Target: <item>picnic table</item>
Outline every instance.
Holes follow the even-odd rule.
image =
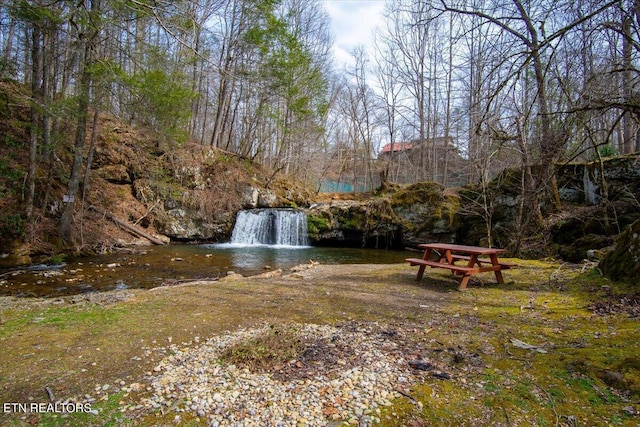
[[[458,289],[462,291],[466,288],[471,276],[478,273],[487,272],[494,272],[496,279],[499,284],[503,284],[504,280],[501,272],[502,270],[511,268],[513,264],[502,262],[498,259],[498,254],[506,252],[504,249],[490,248],[475,246],[460,245],[443,243],[425,243],[417,246],[425,251],[422,258],[407,258],[406,260],[412,266],[418,265],[417,282],[422,279],[426,266],[433,268],[442,268],[451,270],[454,275],[462,275]],[[463,264],[455,264],[461,260]],[[434,259],[432,259],[432,255],[435,255]]]

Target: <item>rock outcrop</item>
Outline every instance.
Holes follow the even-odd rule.
[[[444,241],[454,241],[457,226],[456,215],[459,205],[459,199],[455,194],[446,192],[440,185],[432,183],[418,183],[385,195],[378,195],[364,201],[344,201],[340,200],[313,205],[308,211],[309,234],[313,243],[319,245],[353,246],[383,248],[397,248],[418,244],[422,242],[435,240]]]
[[[269,179],[268,171],[258,165],[212,148],[196,145],[182,148],[179,152],[180,156],[165,164],[160,175],[152,175],[133,181],[133,187],[136,198],[156,207],[151,216],[153,225],[158,231],[174,240],[183,241],[201,240],[208,241],[224,241],[230,236],[236,214],[241,209],[276,207],[308,206],[312,193],[302,185],[284,177]]]
[[[606,254],[599,264],[599,268],[605,276],[615,281],[625,280],[632,281],[640,288],[638,279],[640,276],[640,219],[629,226],[616,238],[614,248]]]
[[[518,170],[505,170],[484,188],[478,185],[470,185],[456,189],[446,189],[435,183],[419,183],[403,187],[396,187],[384,194],[378,194],[364,200],[337,200],[313,205],[308,211],[310,236],[313,244],[324,245],[394,248],[413,246],[426,241],[454,242],[462,244],[487,245],[510,248],[520,232],[518,224],[521,202],[521,176]],[[523,238],[519,249],[524,256],[559,256],[571,262],[579,262],[605,251],[619,231],[640,218],[640,156],[627,156],[591,163],[577,163],[557,167],[557,174],[563,211],[552,212],[549,201],[542,211],[548,213],[546,234],[536,239]]]

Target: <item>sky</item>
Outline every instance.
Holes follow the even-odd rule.
[[[331,19],[331,27],[335,40],[333,48],[336,64],[340,66],[351,63],[351,53],[354,48],[360,45],[367,47],[371,47],[373,37],[372,32],[375,27],[382,24],[382,16],[386,0],[322,0],[322,4],[329,15]]]

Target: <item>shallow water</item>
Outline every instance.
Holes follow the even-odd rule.
[[[82,258],[62,265],[34,265],[27,268],[0,271],[0,295],[9,295],[25,297],[52,297],[90,292],[134,288],[152,288],[165,284],[207,278],[212,279],[225,276],[231,271],[248,276],[279,268],[286,270],[298,264],[306,264],[312,261],[329,264],[393,263],[402,262],[410,253],[403,251],[392,251],[372,249],[274,246],[246,246],[226,244],[176,245],[146,247],[133,254],[114,254]]]

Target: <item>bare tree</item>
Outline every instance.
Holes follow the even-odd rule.
[[[430,76],[428,43],[432,34],[430,24],[432,7],[426,2],[410,2],[397,0],[387,5],[387,26],[385,32],[381,34],[381,39],[387,45],[387,49],[395,51],[395,65],[396,79],[403,85],[405,97],[401,103],[404,107],[401,113],[406,123],[415,130],[416,139],[422,143],[431,137],[428,118],[431,99],[431,90],[428,80]],[[419,164],[417,169],[418,179],[432,179],[436,176],[430,166],[429,150],[420,150]]]
[[[527,185],[527,188],[548,189],[557,207],[560,202],[556,185],[553,165],[563,153],[568,135],[562,127],[562,121],[553,121],[548,94],[549,80],[547,74],[549,60],[552,56],[555,44],[580,24],[593,18],[612,6],[615,2],[601,4],[587,14],[573,21],[562,21],[557,14],[565,5],[559,5],[555,2],[540,4],[535,8],[518,0],[513,0],[494,6],[495,15],[491,10],[458,8],[442,1],[443,10],[451,13],[476,17],[510,35],[521,47],[522,54],[511,59],[515,65],[512,75],[501,84],[501,88],[510,87],[519,80],[526,85],[524,91],[527,95],[528,70],[533,76],[534,97],[524,96],[523,101],[528,99],[529,105],[523,105],[522,114],[529,119],[523,121],[516,118],[518,124],[516,132],[531,134],[537,155],[537,162],[540,166],[534,182]],[[533,214],[529,218],[537,218],[537,223],[541,226],[540,197],[544,194],[539,191],[533,191],[525,196],[528,211]],[[524,175],[534,177],[530,172]],[[525,165],[530,162],[522,161]]]
[[[381,184],[384,185],[388,179],[397,182],[399,172],[397,158],[395,151],[397,142],[400,99],[402,87],[397,81],[395,74],[397,59],[395,56],[395,51],[382,43],[380,38],[376,36],[376,47],[379,53],[375,58],[376,65],[374,69],[376,83],[379,88],[379,97],[378,104],[381,106],[378,114],[381,125],[384,129],[387,136],[390,149],[390,153],[387,163],[382,171]]]
[[[217,86],[215,108],[213,120],[213,130],[211,141],[211,146],[230,149],[230,137],[232,129],[231,119],[233,96],[239,65],[239,61],[242,56],[242,36],[246,27],[244,6],[242,0],[234,0],[228,3],[225,14],[218,20],[221,31],[220,36],[221,43],[218,47],[218,59],[217,64],[219,71]]]
[[[76,196],[78,192],[82,174],[83,156],[89,110],[91,99],[92,67],[97,59],[95,55],[100,29],[101,0],[90,0],[87,9],[82,9],[78,11],[82,27],[78,29],[79,39],[84,48],[82,61],[80,82],[78,86],[78,109],[76,119],[76,131],[72,169],[66,195],[66,204],[60,222],[60,237],[67,242],[72,242],[72,223]]]

